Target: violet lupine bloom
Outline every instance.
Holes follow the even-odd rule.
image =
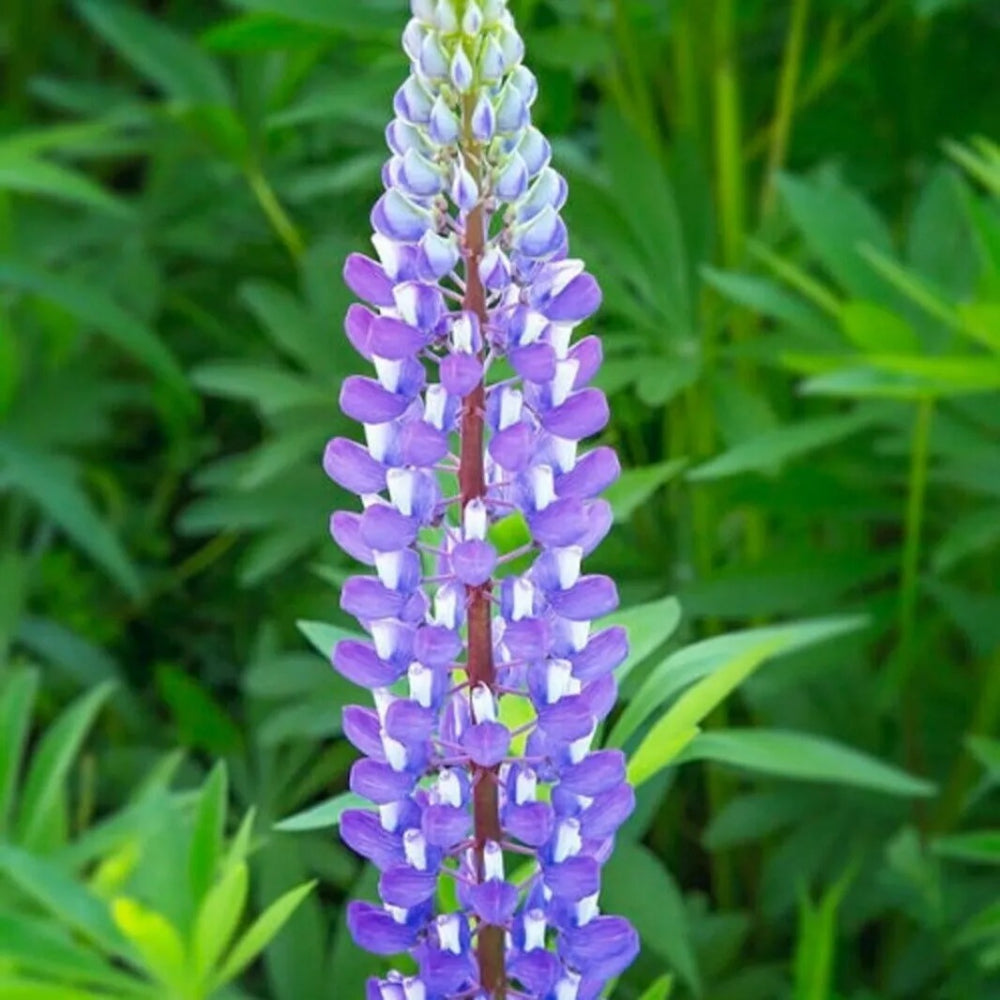
[[[350,787],[378,809],[346,811],[340,822],[343,839],[379,869],[382,905],[350,903],[347,923],[359,946],[381,955],[412,954],[419,973],[370,980],[366,1000],[592,1000],[635,959],[639,940],[627,920],[598,910],[600,871],[634,802],[620,751],[591,749],[598,726],[617,698],[614,670],[628,655],[624,629],[591,627],[618,604],[612,580],[583,572],[581,564],[611,528],[611,508],[597,495],[619,475],[618,458],[605,446],[580,454],[579,441],[603,430],[610,416],[604,393],[588,387],[602,360],[601,344],[593,335],[573,341],[574,328],[596,311],[602,298],[596,282],[569,253],[561,214],[567,183],[550,165],[551,146],[530,122],[536,79],[522,64],[524,49],[504,0],[412,0],[413,16],[402,39],[413,70],[396,95],[382,195],[372,214],[377,260],[353,254],[345,266],[346,283],[367,304],[350,307],[346,333],[376,377],[348,377],[340,395],[343,412],[363,424],[366,447],[341,438],[329,444],[324,465],[332,479],[361,498],[363,513],[334,513],[332,535],[347,553],[373,569],[344,583],[340,604],[360,621],[371,640],[341,642],[332,654],[336,670],[374,694],[374,708],[346,708],[343,731],[364,756],[351,768]],[[516,514],[526,522],[531,544],[501,556],[491,541],[491,526]],[[442,879],[452,881],[459,907],[447,913],[439,902]]]

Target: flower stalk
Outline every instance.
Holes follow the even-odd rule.
[[[551,149],[529,118],[537,87],[505,0],[412,0],[413,18],[402,37],[412,72],[395,97],[384,193],[372,213],[376,259],[352,254],[344,278],[365,305],[351,306],[344,325],[352,345],[374,366],[376,378],[351,376],[342,385],[341,409],[364,426],[365,445],[337,438],[326,448],[325,469],[338,484],[361,497],[362,513],[335,512],[331,532],[345,552],[375,571],[345,581],[340,605],[358,619],[368,638],[340,642],[332,655],[335,669],[373,694],[374,709],[352,706],[344,711],[344,734],[364,755],[352,766],[350,787],[378,809],[347,811],[340,821],[343,839],[379,868],[382,905],[349,903],[347,924],[359,945],[381,955],[412,954],[419,972],[370,980],[366,1000],[595,1000],[638,952],[638,939],[628,922],[598,910],[600,870],[635,802],[620,752],[593,749],[597,728],[617,698],[614,670],[628,655],[624,629],[591,627],[618,604],[615,586],[606,576],[583,574],[582,563],[611,527],[611,509],[598,495],[620,472],[609,447],[580,454],[579,442],[603,429],[610,415],[604,393],[588,387],[601,362],[600,342],[592,336],[574,340],[573,333],[601,304],[598,284],[568,252],[568,235],[559,214],[567,195],[565,180],[550,166]],[[531,568],[521,572],[490,542],[492,525],[513,516],[522,520],[530,535]],[[441,878],[453,879],[460,909],[443,913],[436,898]],[[438,476],[453,471],[457,451],[458,497],[446,497]],[[510,881],[508,858],[530,862],[527,879]]]

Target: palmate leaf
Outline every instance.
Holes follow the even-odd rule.
[[[861,248],[866,245],[886,254],[892,252],[892,240],[885,223],[866,201],[837,179],[829,175],[817,180],[807,180],[786,175],[781,176],[778,186],[786,208],[810,249],[841,287],[856,297],[891,306],[894,298],[887,296],[885,287],[861,256]]]
[[[11,437],[0,433],[0,486],[14,487],[28,495],[69,537],[72,541],[89,555],[132,597],[138,598],[142,589],[137,573],[118,539],[97,513],[86,494],[79,488],[74,467],[70,462],[26,447]]]

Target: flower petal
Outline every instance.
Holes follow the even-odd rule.
[[[387,911],[368,903],[359,901],[350,901],[347,906],[346,918],[349,930],[356,943],[365,950],[380,955],[393,955],[408,951],[417,941],[417,930],[405,924],[398,924]]]

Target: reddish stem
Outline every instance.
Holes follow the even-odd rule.
[[[485,387],[481,382],[463,401],[459,478],[462,509],[472,500],[486,496],[484,465],[484,435]],[[468,627],[468,655],[467,670],[471,687],[481,684],[495,691],[496,678],[492,647],[491,608],[491,583],[467,589]],[[486,214],[481,204],[468,214],[466,222],[464,257],[466,285],[463,308],[478,315],[481,329],[485,330],[488,318],[485,292],[479,271],[486,238]],[[502,834],[499,816],[498,786],[496,780],[481,780],[480,768],[474,767],[473,813],[475,849],[479,879],[483,878],[483,849],[487,841],[501,842]],[[496,926],[480,925],[477,937],[477,956],[482,989],[490,1000],[505,1000],[507,994],[504,929]],[[466,148],[468,159],[478,159],[478,151],[469,137],[468,121],[471,114],[471,103],[466,101]]]

